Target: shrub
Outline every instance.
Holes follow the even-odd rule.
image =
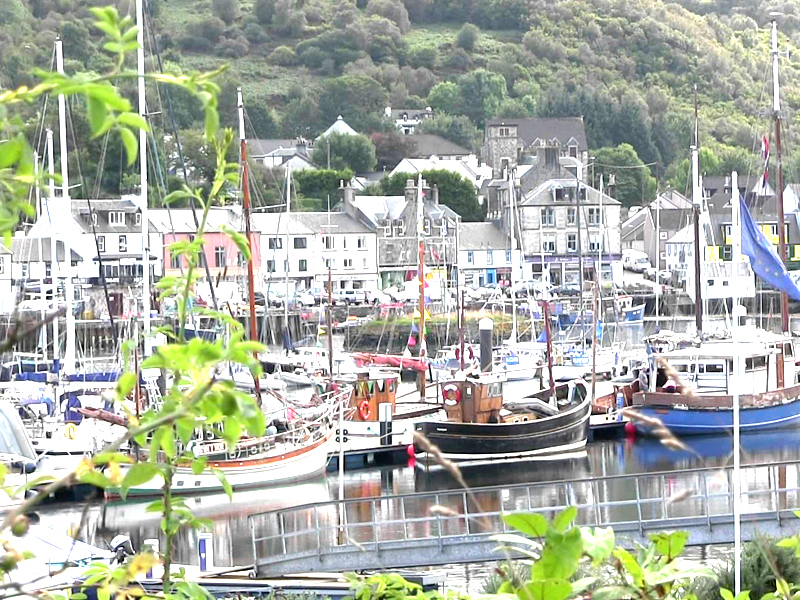
[[[291,66],[297,64],[297,56],[294,51],[294,50],[287,46],[279,46],[268,56],[268,61],[273,64],[281,66]]]
[[[411,65],[415,67],[424,67],[430,69],[434,69],[437,61],[437,52],[435,48],[426,46],[413,48],[409,53],[408,60]]]
[[[244,36],[250,43],[257,44],[265,42],[268,37],[262,27],[256,23],[249,23],[244,28],[243,32]]]
[[[462,48],[468,51],[472,51],[478,42],[480,35],[480,30],[477,26],[467,22],[458,32],[456,38],[456,45],[460,48]]]
[[[366,11],[368,15],[379,15],[384,17],[395,23],[399,29],[401,33],[406,33],[410,28],[410,22],[408,12],[403,4],[398,0],[369,0]]]
[[[239,0],[212,0],[211,6],[213,14],[229,25],[235,21],[239,14]]]
[[[275,0],[256,0],[253,7],[253,11],[260,24],[271,24],[275,11]]]
[[[233,58],[240,57],[249,54],[249,44],[247,40],[244,36],[237,36],[239,37],[226,39],[218,44],[218,48],[221,54],[226,57]]]
[[[467,70],[472,64],[472,60],[463,48],[456,48],[447,59],[446,66],[451,69],[458,70]]]

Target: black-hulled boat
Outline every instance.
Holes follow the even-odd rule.
[[[503,399],[504,374],[488,372],[462,378],[442,385],[442,392],[448,417],[447,421],[426,422],[416,425],[416,431],[424,435],[430,443],[438,447],[445,458],[460,461],[481,461],[511,459],[536,456],[563,455],[584,451],[588,436],[591,403],[584,381],[577,380],[555,387],[555,399],[550,390],[546,389],[526,397],[511,399]],[[417,452],[423,464],[431,458],[421,444],[417,444]]]

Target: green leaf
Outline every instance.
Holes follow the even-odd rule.
[[[570,579],[574,574],[583,553],[583,539],[580,529],[574,528],[564,534],[559,533],[551,529],[547,532],[545,545],[540,558],[532,567],[532,578],[538,580],[552,578]]]
[[[637,589],[625,586],[606,586],[592,592],[592,600],[618,600],[630,598],[637,598],[640,596]]]
[[[19,159],[25,143],[19,137],[14,139],[0,142],[0,169],[8,168],[10,166],[16,163]]]
[[[117,115],[117,121],[121,124],[126,125],[135,130],[140,130],[149,131],[148,122],[142,117],[136,113],[127,112]]]
[[[219,128],[219,116],[215,106],[211,107],[210,102],[205,108],[205,131],[206,139],[209,141],[214,138]]]
[[[564,600],[570,596],[572,592],[572,585],[567,580],[556,578],[549,578],[541,580],[529,582],[517,591],[517,597],[521,600]]]
[[[91,96],[87,96],[87,112],[92,132],[95,133],[102,128],[108,115],[108,109],[105,103],[101,99]]]
[[[725,588],[721,587],[719,591],[721,596],[723,600],[734,600],[734,594],[729,590]]]
[[[207,461],[207,457],[200,457],[192,460],[192,470],[194,475],[196,476],[201,474],[205,468]]]
[[[219,469],[212,469],[212,473],[216,476],[222,485],[225,492],[228,496],[231,501],[233,492],[231,484],[228,481],[223,471]]]
[[[569,528],[576,517],[578,512],[576,507],[570,506],[560,513],[553,519],[552,526],[557,532],[564,533]]]
[[[547,520],[545,516],[537,513],[516,513],[514,514],[506,514],[502,517],[505,523],[516,530],[533,537],[544,537],[548,528]]]
[[[224,224],[223,224],[220,229],[233,240],[239,251],[244,256],[245,260],[249,260],[251,255],[249,243],[246,236],[230,227]]]
[[[160,440],[161,447],[169,458],[175,458],[175,447],[174,434],[172,428],[166,425],[161,427],[162,433]]]
[[[136,374],[131,372],[126,372],[121,375],[116,384],[116,394],[118,401],[121,401],[127,397],[131,392],[136,384],[137,380]]]
[[[662,532],[654,534],[649,534],[649,538],[655,543],[656,552],[670,561],[680,555],[684,548],[688,539],[688,533],[685,531],[674,531],[672,532]]]
[[[178,419],[175,424],[179,439],[185,445],[187,444],[194,434],[195,422],[193,418],[189,417],[183,417],[185,418]]]
[[[120,486],[120,496],[125,499],[130,488],[139,485],[141,485],[150,481],[159,474],[159,470],[153,463],[140,462],[129,468]]]
[[[644,583],[644,572],[642,568],[633,556],[627,551],[618,547],[614,549],[613,555],[619,560],[623,567],[628,573],[637,587],[641,587]]]
[[[593,531],[588,528],[582,528],[581,531],[584,543],[584,550],[592,559],[593,564],[597,566],[611,556],[615,542],[615,536],[612,528],[601,528],[597,527]]]
[[[587,590],[597,582],[599,578],[593,577],[587,577],[574,581],[572,584],[572,595],[575,596],[581,594]]]
[[[138,150],[138,143],[136,137],[132,131],[125,127],[121,127],[118,129],[126,152],[127,162],[127,166],[132,165],[136,159]]]
[[[103,474],[98,471],[91,470],[84,473],[78,478],[81,483],[89,484],[102,489],[106,489],[115,487],[113,483]]]

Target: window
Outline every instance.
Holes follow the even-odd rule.
[[[180,269],[182,265],[181,256],[182,255],[177,254],[173,254],[170,261],[171,263],[171,268],[174,269]]]
[[[359,236],[357,242],[357,247],[359,250],[363,250],[367,249],[367,243],[366,236]]]
[[[601,250],[601,239],[602,239],[601,235],[595,234],[590,234],[589,239],[589,248],[590,252],[597,252]]]
[[[599,225],[600,221],[600,207],[589,207],[588,210],[588,225]]]
[[[51,277],[52,267],[51,269],[51,264],[49,262],[45,264],[45,275],[46,279]],[[0,273],[4,273],[4,262],[0,260]]]
[[[332,236],[323,236],[323,246],[325,250],[330,250],[334,249],[334,241]]]
[[[362,264],[363,268],[367,268],[367,258],[363,258],[362,260]]]
[[[343,262],[344,262],[344,268],[353,268],[353,266],[352,259],[348,258],[345,258]]]
[[[661,231],[660,234],[660,239],[663,240],[667,240],[668,236],[668,234],[667,232]]]
[[[333,269],[334,267],[334,260],[331,258],[326,258],[325,260],[324,258],[325,266],[328,269]]]
[[[97,239],[98,252],[105,252],[105,236],[98,236]]]
[[[577,244],[578,246],[577,238],[577,234],[567,234],[567,252],[577,252]]]
[[[577,158],[578,154],[578,150],[577,146],[571,145],[569,147],[569,156],[575,158]]]
[[[307,238],[305,237],[295,237],[293,240],[293,247],[296,249],[306,249],[307,247]]]
[[[270,259],[266,260],[267,266],[267,270],[270,274],[275,272],[275,261]]]
[[[511,255],[511,250],[507,250],[505,253],[505,261],[508,265],[509,264],[512,262]]]
[[[119,238],[119,253],[123,253],[127,252],[127,236],[125,235],[120,235]]]
[[[96,226],[98,221],[97,213],[93,211],[92,210],[91,218],[92,224]]]
[[[555,234],[544,234],[542,241],[542,251],[549,253],[556,253],[556,238]]]
[[[137,212],[135,216],[135,225],[137,226],[141,226],[142,220],[142,216],[140,212]]]
[[[543,227],[555,227],[555,212],[554,208],[550,207],[546,207],[541,209],[541,222]]]
[[[468,264],[474,264],[474,252],[472,251],[468,251],[467,254],[467,260]]]
[[[240,250],[238,253],[237,251],[237,266],[242,267],[246,266],[247,262],[244,255]]]
[[[576,223],[576,215],[577,213],[576,208],[572,207],[568,207],[567,210],[567,225],[575,225]]]
[[[307,270],[307,261],[306,259],[302,259],[300,260],[299,261],[299,265],[298,270],[301,272],[306,272]],[[306,238],[301,238],[304,239]]]
[[[284,259],[283,264],[283,271],[284,273],[288,273],[289,271],[289,263],[288,259]]]
[[[269,250],[282,249],[282,238],[272,237],[268,239],[268,246]]]
[[[225,248],[222,246],[216,246],[214,250],[215,264],[215,268],[222,268],[226,266],[226,257]]]
[[[26,264],[22,264],[21,267],[21,271],[22,277],[23,279],[27,279],[28,275],[28,265]]]
[[[724,245],[726,246],[722,246],[722,259],[726,261],[728,261],[732,260],[732,247],[729,245]]]
[[[486,259],[487,265],[492,265],[493,263],[493,251],[488,249],[486,255],[487,253]]]
[[[345,235],[342,239],[342,245],[343,249],[347,249],[347,238]]]
[[[120,211],[110,211],[108,214],[108,219],[109,225],[116,226],[123,226],[126,224],[125,217],[125,213]]]

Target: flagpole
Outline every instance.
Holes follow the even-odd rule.
[[[734,349],[733,353],[734,357],[732,382],[733,428],[733,500],[734,526],[734,562],[735,590],[734,594],[738,597],[741,590],[741,503],[740,452],[740,429],[739,388],[741,377],[741,362],[738,343],[739,313],[738,308],[739,298],[737,292],[737,281],[742,260],[741,237],[742,233],[741,222],[741,209],[738,186],[738,173],[734,170],[731,175],[732,195],[732,297],[732,305],[733,323],[732,336]]]
[[[773,87],[773,114],[775,133],[777,180],[777,204],[776,208],[778,229],[778,253],[781,261],[785,266],[786,260],[786,248],[784,214],[781,136],[779,66],[778,47],[777,24],[773,18],[772,25],[772,65]],[[782,332],[785,334],[789,332],[788,298],[786,292],[781,292],[781,312]],[[781,352],[778,358],[777,372],[778,388],[785,387],[785,370],[783,344],[781,344]]]

